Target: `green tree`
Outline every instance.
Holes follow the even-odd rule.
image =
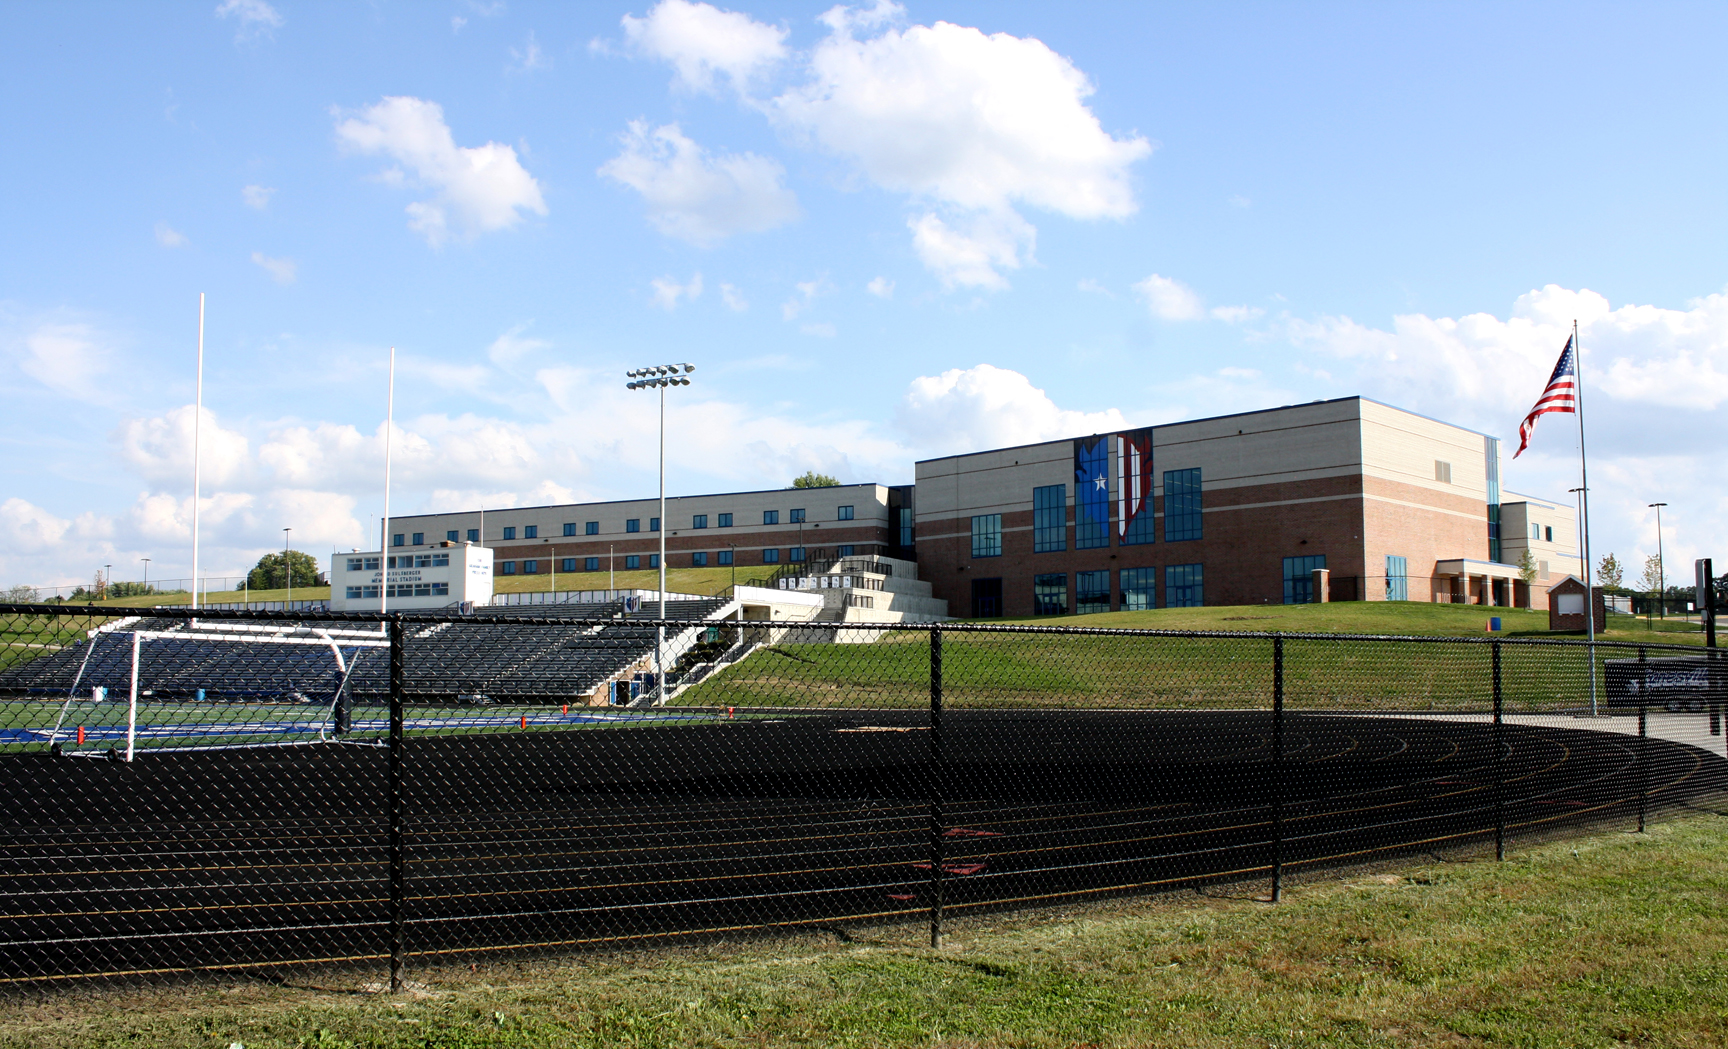
[[[1640,580],[1640,589],[1653,594],[1659,594],[1662,587],[1662,568],[1661,559],[1656,555],[1649,555],[1646,559]]]
[[[1538,566],[1530,549],[1526,546],[1517,564],[1519,577],[1525,583],[1527,587],[1533,585],[1537,577],[1538,571]]]
[[[284,569],[284,556],[281,552],[263,555],[248,575],[248,585],[250,589],[265,590],[284,589],[288,584]],[[300,551],[288,551],[287,556],[293,587],[310,587],[318,585],[319,570],[316,560],[310,555]]]
[[[838,486],[840,482],[834,477],[812,471],[808,471],[803,475],[793,480],[792,487],[796,489],[806,489]]]
[[[1597,582],[1600,587],[1618,588],[1622,585],[1623,569],[1614,554],[1611,552],[1602,558],[1597,571]]]

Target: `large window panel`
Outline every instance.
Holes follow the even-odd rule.
[[[1110,572],[1106,570],[1076,572],[1075,581],[1075,613],[1080,614],[1088,614],[1101,613],[1110,611]]]
[[[1002,535],[1001,514],[974,515],[971,519],[971,556],[975,558],[1002,556]]]
[[[1068,608],[1067,573],[1049,573],[1034,575],[1034,615],[1041,616],[1066,615]]]
[[[1203,566],[1199,564],[1169,565],[1165,567],[1165,606],[1169,608],[1192,607],[1202,607],[1204,603],[1203,586]]]
[[[1119,606],[1122,611],[1153,609],[1157,607],[1158,570],[1154,567],[1126,568],[1120,571],[1120,583]]]
[[[1033,488],[1034,524],[1034,552],[1054,552],[1066,550],[1067,485],[1053,485]]]
[[[1386,601],[1408,601],[1408,573],[1406,556],[1386,555]]]
[[[1325,555],[1289,557],[1283,558],[1283,599],[1285,604],[1315,603],[1317,599],[1312,582],[1312,571],[1327,568]]]
[[[1164,500],[1164,537],[1167,542],[1203,539],[1202,512],[1202,481],[1200,468],[1163,472]]]

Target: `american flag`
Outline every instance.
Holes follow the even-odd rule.
[[[1577,411],[1577,386],[1573,340],[1569,337],[1555,368],[1543,392],[1530,412],[1519,426],[1520,445],[1513,458],[1517,458],[1527,447],[1538,417],[1550,412],[1573,413]]]

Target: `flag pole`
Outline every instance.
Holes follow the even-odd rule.
[[[199,509],[201,482],[201,428],[205,314],[205,294],[200,292],[194,434],[194,477],[192,509],[192,606],[195,611],[200,607],[199,564],[200,529],[200,516]]]
[[[1577,381],[1576,397],[1579,432],[1583,549],[1583,573],[1586,590],[1585,599],[1585,612],[1589,658],[1590,694],[1590,714],[1595,717],[1598,713],[1598,703],[1594,644],[1595,638],[1594,618],[1595,600],[1590,545],[1587,467],[1583,402],[1582,355],[1576,318],[1572,340],[1575,373]]]

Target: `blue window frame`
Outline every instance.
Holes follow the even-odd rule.
[[[539,562],[535,559],[523,560],[523,574],[536,574],[538,571]]]
[[[837,520],[848,521],[855,519],[855,507],[851,505],[846,505],[837,507]]]
[[[516,574],[516,563],[513,561],[505,561],[501,563],[501,574],[506,575],[512,575]]]
[[[778,549],[770,548],[761,551],[762,564],[774,564],[779,562],[780,558],[780,553]]]
[[[528,539],[533,539],[538,538],[538,528],[536,524],[529,526],[525,526],[523,530],[523,538]]]
[[[446,534],[446,540],[450,542],[455,542],[459,541],[459,530],[449,530]]]
[[[898,531],[899,535],[899,546],[906,548],[913,547],[915,540],[915,509],[902,507],[899,511]]]
[[[1408,579],[1407,558],[1395,555],[1386,555],[1386,589],[1385,596],[1387,601],[1408,601]]]
[[[1150,497],[1143,506],[1129,521],[1119,541],[1119,546],[1143,545],[1153,543],[1155,536],[1155,518],[1152,510]]]
[[[467,529],[467,542],[476,543],[480,542],[480,532],[478,528]]]
[[[424,533],[412,533],[412,545],[424,545]]]
[[[797,524],[806,522],[806,512],[804,508],[794,508],[789,511],[789,523]]]
[[[1002,552],[1001,514],[974,515],[971,519],[971,556],[975,558],[1001,556]]]
[[[568,573],[574,573],[577,569],[577,559],[573,557],[563,558],[559,570]]]
[[[649,532],[656,532],[660,531],[660,518],[656,517],[651,517],[649,520]]]
[[[600,567],[600,559],[596,556],[584,558],[584,569],[587,571],[598,571]]]
[[[791,563],[803,563],[806,559],[806,553],[803,547],[796,546],[788,549],[788,561]]]
[[[716,552],[716,564],[723,566],[732,565],[734,562],[734,551],[730,550],[725,550]]]
[[[513,526],[503,528],[502,533],[502,538],[505,540],[514,540],[516,537],[516,528]]]
[[[1119,608],[1123,611],[1156,609],[1157,605],[1158,570],[1153,567],[1121,569],[1120,574]]]
[[[406,537],[405,534],[394,534],[392,537],[392,546],[399,547],[404,546]]]
[[[721,513],[717,515],[717,527],[725,528],[733,526],[733,514],[729,512],[727,513]]]
[[[778,510],[768,510],[763,512],[763,518],[762,523],[765,525],[777,525],[779,522],[779,514]]]
[[[1203,607],[1203,566],[1199,564],[1169,565],[1165,567],[1165,608]]]
[[[632,554],[625,557],[625,569],[630,570],[639,569],[641,566],[641,556]]]
[[[655,554],[650,554],[648,558],[648,568],[653,569],[657,569],[659,566],[659,556],[656,552]]]
[[[837,547],[837,555],[840,557],[847,557],[854,556],[855,546],[850,544],[843,544]]]
[[[1198,540],[1203,538],[1202,509],[1202,481],[1200,468],[1163,472],[1164,498],[1164,537],[1167,542],[1176,541]]]
[[[567,522],[563,524],[562,535],[568,537],[572,537],[577,535],[575,522]]]
[[[1067,615],[1068,595],[1066,573],[1035,574],[1033,595],[1034,605],[1034,616]]]
[[[692,567],[702,567],[707,566],[709,556],[707,552],[694,552],[692,555]]]
[[[589,521],[585,523],[585,535],[599,535],[599,521]]]
[[[1066,550],[1067,486],[1061,484],[1033,488],[1034,526],[1034,552],[1053,552]]]
[[[627,519],[625,530],[628,533],[636,533],[641,531],[641,523],[640,519]]]
[[[1110,611],[1110,573],[1107,569],[1106,570],[1080,571],[1075,574],[1075,614],[1090,614]]]
[[[708,526],[708,517],[705,513],[698,515],[693,515],[692,520],[692,529],[706,529]]]
[[[1316,599],[1313,587],[1311,571],[1327,568],[1325,555],[1314,555],[1283,558],[1283,600],[1285,604],[1315,603]]]

